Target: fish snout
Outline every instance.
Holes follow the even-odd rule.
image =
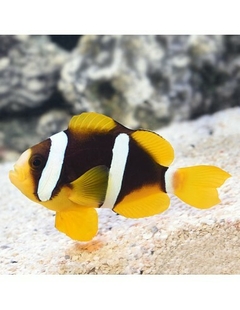
[[[12,183],[14,183],[14,180],[16,180],[20,182],[23,182],[25,180],[26,176],[23,169],[21,169],[21,167],[15,164],[12,171],[11,169],[9,172],[9,177]]]
[[[28,166],[28,161],[30,157],[30,151],[29,149],[23,153],[19,158],[16,163],[13,167],[13,170],[10,170],[9,175],[9,177],[12,183],[15,184],[17,180],[17,182],[22,182],[26,179],[27,175],[27,171],[26,170]]]

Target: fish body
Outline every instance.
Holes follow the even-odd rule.
[[[172,193],[188,204],[197,208],[208,208],[220,202],[217,189],[230,177],[229,173],[217,167],[205,165],[175,169],[169,167],[174,159],[174,150],[167,140],[153,132],[145,130],[132,130],[125,127],[111,118],[94,112],[89,112],[75,116],[71,119],[67,129],[54,135],[42,142],[25,151],[20,157],[9,175],[11,182],[25,195],[30,199],[56,212],[55,226],[59,231],[63,232],[73,239],[83,241],[91,240],[96,234],[98,229],[98,216],[95,208],[108,208],[117,213],[130,218],[138,218],[150,216],[163,212],[170,206],[170,199],[167,193]]]

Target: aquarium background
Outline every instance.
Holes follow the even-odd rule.
[[[68,122],[72,115],[87,111],[94,111],[103,113],[132,128],[142,127],[155,130],[172,123],[192,119],[230,107],[239,106],[240,54],[240,36],[234,35],[98,35],[0,35],[0,161],[13,160],[28,147],[67,127]]]

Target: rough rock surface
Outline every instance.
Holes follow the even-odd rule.
[[[172,121],[189,119],[207,113],[217,111],[229,106],[239,105],[239,92],[238,88],[239,72],[239,36],[179,36],[84,36],[80,41],[78,47],[74,50],[61,71],[61,77],[58,87],[76,114],[85,110],[96,110],[115,117],[131,126],[138,126],[154,128],[168,124]]]
[[[42,119],[51,114],[53,118],[51,128],[59,131],[68,120],[70,115],[84,111],[98,111],[111,116],[128,126],[155,129],[175,121],[191,119],[206,113],[211,113],[228,107],[239,106],[239,100],[240,36],[198,36],[194,35],[188,36],[86,36],[81,37],[78,44],[75,48],[77,37],[73,37],[74,44],[69,44],[69,38],[62,38],[62,43],[69,45],[66,49],[59,47],[56,42],[52,42],[50,36],[0,36],[0,161],[6,160],[13,157],[16,152],[22,152],[28,147],[41,140],[44,135],[51,132],[50,127],[45,128],[42,124]],[[59,116],[53,114],[59,109],[61,114],[66,116],[59,125]]]
[[[196,120],[172,125],[157,131],[171,142],[175,150],[175,166],[186,166],[198,164],[214,164],[228,171],[232,176],[219,190],[222,203],[208,210],[200,210],[187,206],[175,197],[171,197],[171,207],[165,212],[159,215],[139,220],[127,219],[117,215],[108,210],[99,210],[100,222],[98,235],[91,241],[87,243],[75,242],[56,230],[54,226],[54,213],[30,201],[11,185],[6,174],[13,164],[9,163],[0,164],[0,184],[1,190],[0,203],[1,207],[0,228],[0,251],[1,255],[0,274],[109,274],[240,274],[240,255],[239,251],[240,239],[240,168],[239,164],[240,108],[235,108],[220,112],[211,116],[207,115]]]
[[[63,109],[52,109],[47,111],[40,115],[35,115],[31,117],[23,116],[11,119],[8,117],[0,121],[0,161],[14,160],[15,159],[25,150],[31,146],[38,143],[59,131],[66,129],[69,121],[71,117],[67,111]]]
[[[26,109],[32,109],[43,105],[46,100],[50,98],[54,91],[56,91],[56,86],[59,76],[59,72],[68,54],[62,49],[53,44],[47,36],[0,36],[0,113],[6,112],[26,111]]]

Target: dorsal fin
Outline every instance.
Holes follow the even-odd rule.
[[[73,116],[69,124],[69,129],[75,131],[88,132],[107,132],[116,127],[116,125],[115,121],[111,118],[107,116],[98,113],[92,112],[84,112],[86,113],[82,113],[79,115]]]
[[[162,137],[159,135],[153,132],[145,130],[138,130],[131,134],[131,136],[145,151],[149,153],[156,162],[161,165],[164,166],[168,167],[172,162],[174,158],[174,151],[170,143]]]

